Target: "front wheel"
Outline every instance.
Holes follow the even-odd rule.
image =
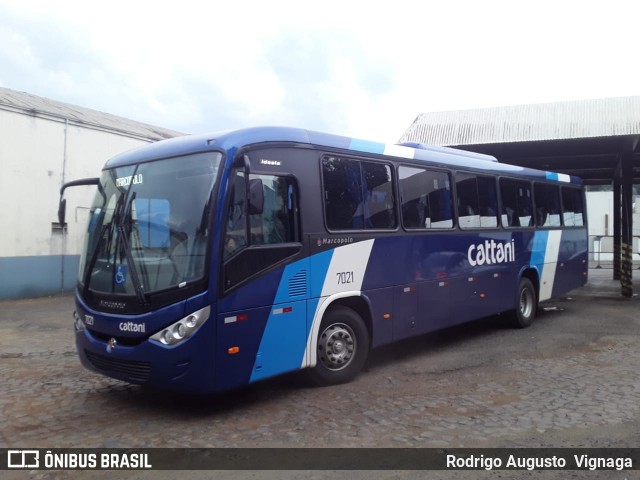
[[[513,326],[517,328],[525,328],[531,325],[536,315],[537,307],[537,295],[532,282],[527,278],[521,278],[516,299],[516,308],[512,316],[513,322]]]
[[[369,333],[363,320],[357,313],[348,307],[336,306],[331,308],[324,317],[320,327],[317,345],[317,365],[309,371],[310,378],[317,384],[323,386],[349,382],[359,373],[366,361],[369,349]]]

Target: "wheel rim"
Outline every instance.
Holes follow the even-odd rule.
[[[525,288],[521,291],[520,296],[519,308],[522,318],[528,318],[532,315],[534,301],[533,300],[533,295],[530,290]]]
[[[327,368],[331,370],[340,370],[346,368],[354,358],[357,346],[354,332],[348,325],[340,323],[328,326],[322,333],[319,339],[318,346],[318,356],[321,363]]]

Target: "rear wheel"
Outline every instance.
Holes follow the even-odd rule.
[[[516,299],[516,308],[512,316],[513,322],[513,326],[517,328],[525,328],[531,325],[535,317],[537,309],[537,295],[532,282],[527,278],[523,277],[520,281]]]
[[[349,382],[357,375],[364,365],[368,356],[369,344],[369,333],[363,320],[357,313],[348,307],[340,306],[334,306],[326,313],[321,323],[317,345],[317,365],[309,371],[310,378],[318,385],[331,385]]]

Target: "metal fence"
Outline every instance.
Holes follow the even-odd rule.
[[[600,268],[613,269],[613,236],[595,235],[589,237],[589,268]],[[633,268],[640,268],[640,236],[634,236],[632,243],[632,252]]]

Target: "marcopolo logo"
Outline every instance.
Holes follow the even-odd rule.
[[[145,324],[143,323],[140,324],[132,322],[120,322],[119,327],[120,331],[138,333],[145,333]]]
[[[485,240],[485,242],[469,246],[468,253],[468,260],[471,266],[477,266],[501,263],[515,262],[515,247],[513,238],[510,242],[500,243],[492,239],[490,240]]]

